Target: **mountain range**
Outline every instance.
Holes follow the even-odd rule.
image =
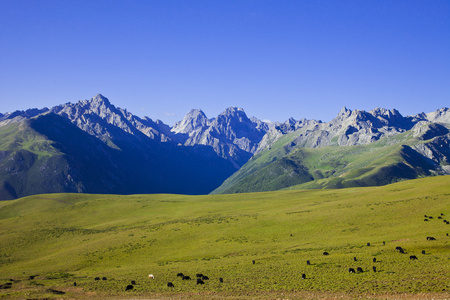
[[[36,109],[0,114],[0,199],[4,200],[42,193],[67,192],[124,194],[163,193],[197,194],[250,192],[274,190],[285,188],[337,188],[386,184],[402,180],[449,173],[450,111],[446,107],[433,112],[404,117],[395,109],[376,108],[370,111],[342,109],[332,121],[325,123],[318,120],[290,119],[283,123],[262,121],[254,117],[249,119],[242,108],[231,107],[211,120],[200,109],[194,109],[172,127],[159,120],[154,121],[147,117],[141,118],[113,105],[106,97],[99,94],[91,99],[61,105],[50,108]]]

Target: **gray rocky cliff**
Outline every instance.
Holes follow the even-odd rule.
[[[172,139],[186,146],[203,145],[212,147],[217,154],[222,157],[229,160],[238,168],[244,164],[255,152],[259,143],[269,127],[265,123],[255,118],[249,119],[242,108],[230,107],[220,114],[214,119],[209,120],[201,110],[192,110],[179,122],[175,124],[171,131],[173,134]]]
[[[105,97],[99,94],[89,100],[82,100],[75,103],[68,103],[51,108],[52,112],[68,118],[71,122],[84,131],[103,140],[111,138],[118,133],[117,129],[125,133],[134,135],[139,132],[154,140],[161,141],[166,141],[170,138],[163,133],[169,133],[163,124],[155,122],[148,118],[142,119],[130,113],[125,109],[117,108]]]

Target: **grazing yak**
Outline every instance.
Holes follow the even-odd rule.
[[[169,287],[174,287],[174,284],[172,282],[168,282],[167,285]]]
[[[62,295],[66,293],[63,291],[56,290],[52,289],[48,289],[47,291],[57,295]]]
[[[350,273],[355,273],[355,269],[353,268],[349,268],[348,271]]]
[[[191,280],[190,276],[186,276],[186,275],[182,277],[182,280]]]
[[[374,264],[377,260],[376,258],[373,258],[373,259]]]
[[[403,254],[405,254],[405,250],[401,247],[397,246],[399,247],[396,247],[396,251],[398,251]]]
[[[202,279],[198,278],[197,279],[197,284],[199,284],[203,285],[204,283],[204,281]]]
[[[323,255],[329,255],[329,253],[327,252],[323,252]]]
[[[376,267],[374,265],[373,268],[372,268],[375,273],[376,271]]]
[[[364,270],[360,267],[357,267],[357,273],[362,273],[363,271]]]
[[[411,255],[410,258],[410,260],[418,260],[417,256],[415,255]]]
[[[302,274],[302,279],[306,279],[306,274]]]
[[[154,279],[155,278],[153,274],[149,274],[148,277],[152,279]]]
[[[223,283],[223,278],[220,277],[219,280],[220,283]]]
[[[177,277],[182,277],[185,275],[182,273],[177,273]]]
[[[9,289],[13,286],[11,285],[9,285],[5,284],[6,285],[0,285],[0,289]]]
[[[437,240],[433,237],[427,237],[427,240]]]
[[[126,290],[126,291],[131,290],[135,287],[132,285],[127,285]]]

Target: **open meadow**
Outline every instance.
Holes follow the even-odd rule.
[[[387,186],[330,190],[291,190],[261,193],[193,196],[160,194],[154,195],[129,195],[47,194],[0,202],[0,299],[293,299],[375,298],[384,299],[450,299],[450,226],[446,221],[450,221],[450,175],[401,182]],[[199,284],[197,274],[205,276]],[[183,280],[179,273],[192,279]]]

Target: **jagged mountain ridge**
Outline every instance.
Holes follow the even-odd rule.
[[[230,107],[214,119],[208,119],[201,110],[193,110],[186,115],[183,120],[177,123],[171,128],[159,120],[154,121],[149,118],[140,118],[120,108],[113,106],[108,99],[99,94],[90,100],[84,100],[73,104],[69,103],[54,107],[50,111],[68,118],[73,123],[83,130],[105,141],[111,140],[113,133],[113,128],[118,128],[127,133],[134,134],[138,131],[152,139],[161,142],[174,143],[186,146],[202,145],[211,146],[218,155],[230,161],[236,169],[243,165],[253,154],[259,141],[265,133],[263,123],[249,120],[242,109]]]
[[[233,162],[237,169],[241,166],[255,153],[259,143],[268,129],[268,125],[254,118],[253,120],[249,119],[241,108],[229,107],[216,118],[209,120],[201,110],[192,110],[184,117],[182,121],[176,123],[171,130],[173,134],[172,139],[181,143],[186,146],[191,146],[199,144],[213,147],[217,154]]]
[[[111,138],[112,133],[108,130],[108,126],[118,128],[124,132],[133,134],[137,130],[153,140],[164,142],[173,142],[187,146],[200,145],[212,146],[221,157],[232,159],[242,150],[249,157],[268,148],[280,137],[288,133],[301,129],[305,132],[296,142],[302,144],[306,147],[321,147],[331,145],[349,145],[367,144],[383,137],[400,133],[410,129],[418,122],[449,122],[448,108],[443,108],[431,113],[421,113],[414,116],[403,117],[396,109],[389,110],[378,107],[368,112],[361,110],[350,110],[344,107],[332,121],[325,123],[321,121],[304,119],[298,120],[291,118],[283,123],[277,122],[269,123],[261,121],[254,117],[248,118],[243,109],[232,107],[228,108],[216,118],[210,119],[199,109],[193,109],[180,121],[171,127],[158,120],[154,121],[147,117],[140,118],[130,113],[125,109],[117,108],[104,96],[99,94],[90,100],[82,100],[75,103],[68,103],[48,109],[33,109],[0,115],[0,126],[15,121],[33,117],[39,114],[49,111],[64,116],[81,129],[105,141]],[[242,166],[242,160],[237,159],[237,165]]]
[[[367,145],[385,138],[394,137],[412,130],[416,135],[425,138],[427,134],[433,137],[450,123],[449,108],[443,108],[430,113],[421,113],[414,116],[403,117],[396,109],[388,110],[379,107],[368,112],[361,110],[350,110],[344,107],[332,121],[326,123],[316,120],[296,120],[291,118],[284,122],[264,122],[254,117],[248,118],[243,109],[234,107],[228,108],[215,118],[209,119],[200,109],[193,109],[182,120],[171,127],[158,120],[154,121],[147,117],[141,118],[130,113],[125,109],[116,107],[105,97],[99,94],[91,99],[59,105],[52,108],[32,109],[10,113],[0,114],[0,128],[40,117],[47,114],[59,115],[89,135],[98,139],[106,146],[107,152],[111,149],[120,150],[139,158],[154,170],[154,175],[160,178],[157,185],[164,186],[163,182],[171,177],[186,178],[178,175],[171,176],[169,172],[179,172],[173,163],[170,168],[165,168],[162,159],[171,160],[170,155],[177,156],[179,165],[183,165],[181,157],[188,160],[192,154],[198,159],[203,156],[207,158],[197,175],[204,171],[208,175],[202,178],[215,177],[214,183],[206,184],[211,191],[236,170],[238,170],[252,158],[267,152],[281,140],[288,139],[288,143],[284,145],[281,155],[287,155],[293,150],[301,148],[319,148],[331,146],[344,146]],[[439,143],[416,146],[415,151],[424,156],[438,158],[439,164],[446,159],[446,138],[444,134]],[[176,188],[155,189],[156,192],[207,193],[207,189],[198,187],[203,183],[197,182],[189,191]],[[0,164],[11,157],[6,148],[1,150],[6,150],[0,157]],[[221,166],[223,173],[207,167],[208,163],[215,166]],[[11,189],[11,183],[7,180],[0,178],[4,187]],[[142,182],[139,192],[154,192],[153,190],[144,188]],[[117,193],[134,193],[124,188]],[[430,124],[443,124],[446,126],[437,125],[431,130]],[[89,190],[80,188],[76,191],[89,192]],[[72,160],[72,164],[76,164],[76,155]],[[133,168],[128,168],[129,174],[133,173]],[[138,163],[134,162],[136,168],[141,168]]]

